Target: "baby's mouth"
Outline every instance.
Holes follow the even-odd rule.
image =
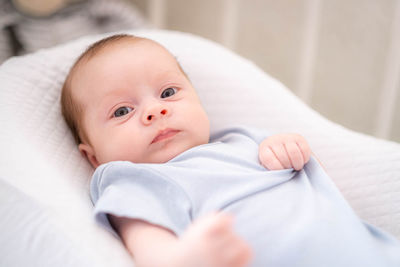
[[[181,131],[177,130],[168,128],[163,130],[162,130],[158,132],[157,136],[153,139],[151,143],[156,143],[170,138],[174,136]]]

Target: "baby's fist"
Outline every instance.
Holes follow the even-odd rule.
[[[251,258],[251,251],[250,246],[235,233],[232,225],[233,221],[232,217],[223,213],[213,213],[196,220],[193,224],[189,226],[180,239],[181,251],[184,257],[182,265],[177,265],[175,266],[194,267],[242,267],[247,266]]]
[[[263,166],[270,170],[276,170],[293,168],[296,170],[301,170],[305,164],[310,160],[311,150],[305,138],[300,135],[296,134],[277,134],[267,138],[260,144],[259,149],[259,160]]]

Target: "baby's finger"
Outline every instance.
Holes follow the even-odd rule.
[[[279,160],[277,159],[275,155],[270,148],[266,146],[261,152],[260,150],[260,161],[262,165],[266,168],[270,170],[278,170],[283,169],[283,167]]]
[[[303,156],[304,164],[305,164],[309,161],[311,154],[311,150],[309,145],[305,139],[301,137],[300,138],[296,138],[296,142],[299,147],[301,152]]]
[[[302,169],[304,165],[304,161],[303,156],[296,142],[289,142],[285,144],[285,147],[289,156],[291,163],[292,167],[297,171]]]
[[[233,221],[233,217],[230,215],[223,212],[219,212],[215,213],[212,213],[208,215],[207,214],[203,220],[204,225],[203,227],[207,228],[207,232],[212,236],[222,234],[232,227]]]
[[[279,143],[272,146],[271,147],[272,150],[276,157],[280,162],[282,166],[286,169],[288,169],[292,167],[289,157],[283,143]]]
[[[224,246],[223,253],[223,262],[225,262],[229,267],[236,266],[240,267],[245,266],[248,264],[252,256],[252,252],[250,246],[245,242],[238,237],[234,237],[230,242]]]

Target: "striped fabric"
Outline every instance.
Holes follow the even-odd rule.
[[[39,49],[53,46],[85,35],[141,28],[147,28],[148,24],[141,13],[133,6],[128,4],[122,0],[88,0],[73,4],[48,17],[31,17],[18,12],[11,2],[6,0],[0,0],[0,25],[2,29],[0,33],[0,63],[14,55],[19,55],[35,51]]]

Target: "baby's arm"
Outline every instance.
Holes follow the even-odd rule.
[[[196,221],[186,230],[180,238],[170,231],[160,226],[154,225],[141,220],[110,216],[111,222],[118,232],[127,248],[133,256],[136,264],[139,267],[163,266],[168,267],[198,267],[202,266],[207,267],[239,267],[244,266],[249,262],[251,254],[250,249],[247,244],[243,241],[233,232],[232,225],[232,218],[224,214],[221,213],[217,214],[211,214]]]
[[[279,134],[268,137],[261,143],[259,147],[259,159],[262,165],[270,170],[276,170],[292,168],[296,170],[301,170],[303,167],[309,160],[312,153],[310,148],[305,138],[300,135],[296,134]]]

